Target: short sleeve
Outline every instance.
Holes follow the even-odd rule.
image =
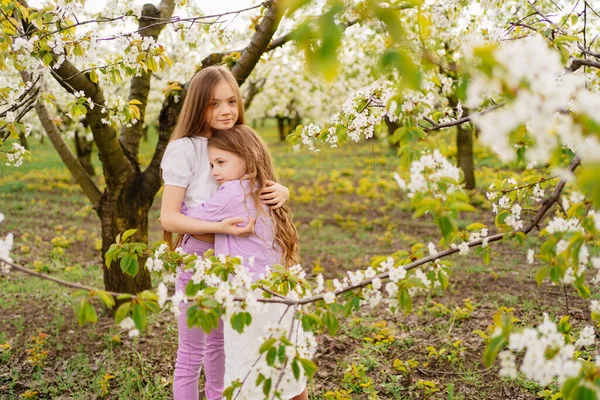
[[[206,221],[220,222],[224,219],[236,216],[242,216],[238,205],[242,203],[244,198],[243,194],[240,195],[239,185],[239,181],[225,182],[207,202],[187,210],[184,214],[190,217]],[[240,215],[235,215],[236,213]]]
[[[181,138],[173,141],[169,143],[166,149],[161,163],[162,175],[165,185],[169,185],[183,187],[188,187],[192,180],[194,167],[195,155],[195,150],[192,141],[187,138]]]

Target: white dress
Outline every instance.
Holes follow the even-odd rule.
[[[303,343],[306,339],[299,320],[294,321],[292,335],[288,334],[292,325],[293,307],[286,312],[287,306],[282,304],[266,304],[260,312],[253,312],[253,319],[251,325],[246,327],[241,334],[234,330],[228,322],[224,320],[224,336],[226,360],[225,367],[225,385],[226,389],[234,380],[245,381],[242,387],[235,392],[234,399],[238,391],[241,391],[236,399],[255,400],[262,400],[268,398],[264,395],[262,383],[256,387],[256,381],[259,375],[268,365],[266,359],[266,353],[260,354],[259,349],[265,340],[271,336],[275,326],[286,331],[292,343]],[[299,363],[301,373],[299,381],[294,377],[291,365],[287,366],[282,376],[278,372],[273,375],[269,399],[271,398],[276,387],[281,394],[280,399],[290,399],[304,391],[307,381],[302,367]],[[256,292],[257,297],[261,295]]]

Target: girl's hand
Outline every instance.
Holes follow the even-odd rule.
[[[220,222],[222,229],[220,233],[229,235],[240,236],[246,236],[254,234],[255,218],[249,218],[248,223],[245,227],[240,227],[236,225],[246,222],[246,219],[242,217],[236,217],[234,218],[227,218]]]
[[[280,184],[273,181],[267,180],[267,185],[261,192],[260,198],[264,204],[268,205],[271,209],[277,209],[281,207],[289,198],[289,192],[288,188]]]

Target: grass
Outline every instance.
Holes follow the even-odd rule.
[[[526,249],[537,245],[536,239],[528,238],[524,247],[505,242],[494,247],[498,254],[488,266],[472,253],[463,257],[453,257],[451,284],[447,291],[415,299],[412,314],[389,314],[382,308],[364,308],[344,321],[336,337],[318,336],[319,348],[315,360],[320,367],[310,388],[312,400],[365,398],[400,399],[428,398],[453,399],[491,399],[534,398],[539,387],[523,379],[512,381],[498,379],[497,366],[487,371],[480,361],[485,342],[473,330],[486,330],[499,306],[515,307],[523,324],[536,322],[541,309],[558,316],[565,312],[562,292],[545,284],[538,289],[533,280],[535,268],[524,268]],[[69,290],[42,280],[15,274],[0,279],[0,357],[0,398],[20,398],[24,395],[42,398],[170,399],[177,334],[176,324],[170,315],[153,316],[144,335],[131,340],[99,306],[99,323],[81,328],[76,324],[72,309],[76,301]],[[439,242],[437,228],[427,216],[414,220],[408,201],[391,177],[399,162],[392,149],[373,141],[313,154],[306,150],[294,151],[288,144],[279,142],[274,126],[268,125],[259,131],[270,144],[281,182],[290,188],[291,204],[301,239],[302,264],[308,273],[320,268],[328,278],[367,265],[374,255],[386,255],[417,243]],[[17,169],[0,166],[0,203],[6,219],[0,226],[0,237],[11,231],[15,234],[15,262],[60,278],[103,287],[98,244],[100,233],[99,220],[48,143],[41,144],[31,140],[33,160]],[[477,177],[480,187],[485,187],[498,163],[481,149],[477,149]],[[465,349],[454,361],[428,357],[428,346],[451,349],[451,344],[460,338]],[[471,298],[474,309],[466,318],[454,321],[451,314],[429,312],[434,301],[451,311],[464,305],[465,298]],[[149,235],[151,243],[162,236],[157,221],[160,203],[159,192],[150,215]],[[37,352],[48,351],[46,358],[38,363],[31,361],[33,337],[42,333],[49,335]],[[460,221],[462,227],[479,220],[493,227],[493,220],[483,208]],[[141,145],[141,160],[150,160],[156,137]],[[394,367],[394,360],[419,364],[405,373]],[[388,343],[368,341],[385,330],[394,337]],[[95,154],[93,161],[98,176],[94,178],[102,188],[101,166]],[[571,292],[571,309],[585,307]],[[575,319],[584,320],[584,311],[572,311]],[[347,371],[353,364],[359,372],[353,375]],[[481,199],[481,193],[473,193],[473,199]]]

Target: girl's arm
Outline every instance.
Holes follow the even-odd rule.
[[[281,207],[289,198],[289,189],[286,187],[276,182],[268,180],[266,186],[261,192],[260,199],[268,206],[273,209],[277,209]]]
[[[163,229],[169,232],[174,232],[193,235],[199,235],[207,233],[213,233],[233,235],[239,235],[252,234],[254,229],[254,220],[250,219],[245,227],[241,228],[236,225],[246,222],[246,218],[229,218],[225,219],[220,222],[209,222],[196,219],[186,216],[181,213],[181,207],[185,194],[186,188],[169,185],[165,185],[162,199],[160,221]]]

